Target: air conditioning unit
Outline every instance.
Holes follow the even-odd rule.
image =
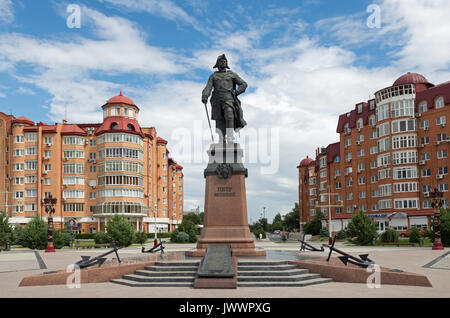
[[[450,142],[450,136],[447,136],[446,142]]]
[[[45,170],[41,173],[45,175],[49,172],[46,170]]]
[[[424,144],[422,144],[421,143],[420,148],[424,148]]]
[[[445,123],[441,123],[440,125],[443,129],[444,128],[446,124]]]
[[[383,164],[382,166],[385,168],[389,167],[388,166],[388,164]]]
[[[41,159],[44,160],[49,160],[50,158],[45,156]]]
[[[334,178],[335,179],[338,177],[335,175]]]
[[[67,184],[63,184],[63,187],[66,188],[69,186]]]
[[[351,160],[353,159],[350,158],[346,159],[346,162],[351,162]]]
[[[50,147],[51,145],[51,143],[46,143],[46,146]]]
[[[41,183],[42,182],[45,180],[42,176],[40,179]]]
[[[88,145],[89,144],[89,140],[85,140],[85,145]]]
[[[93,134],[93,130],[88,130],[88,135],[92,135]]]
[[[425,126],[424,129],[426,131],[428,131],[429,127],[427,126]]]
[[[148,194],[144,194],[144,197],[149,197],[149,195]]]
[[[360,132],[361,132],[361,128],[357,128],[357,131]]]
[[[424,197],[429,197],[430,196],[429,192],[424,192]]]
[[[68,157],[64,157],[64,161],[68,161],[70,159]]]
[[[420,162],[419,160],[419,165],[425,165],[426,161],[425,163],[425,160],[421,160]]]
[[[357,172],[358,174],[361,173],[362,170],[359,170],[358,168]]]
[[[439,179],[443,179],[444,176],[439,174],[435,176],[437,177],[435,178]]]
[[[96,188],[96,185],[92,185],[91,188],[94,189]]]
[[[353,208],[356,209],[357,207],[357,205],[353,205]]]
[[[416,113],[415,117],[416,116],[418,118],[422,117],[421,116],[421,113]]]
[[[361,141],[357,141],[356,143],[357,145],[361,145]]]
[[[436,145],[440,145],[440,141],[436,141],[435,143]]]

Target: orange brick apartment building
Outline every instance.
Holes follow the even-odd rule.
[[[313,217],[318,206],[327,217],[322,224],[328,226],[329,205],[341,206],[331,208],[332,224],[332,232],[336,232],[346,227],[353,214],[360,209],[373,218],[380,233],[390,226],[397,230],[405,230],[411,227],[430,227],[430,218],[433,213],[429,193],[437,186],[444,194],[444,206],[449,207],[450,194],[448,190],[449,179],[448,170],[450,164],[448,156],[450,141],[450,126],[445,119],[450,116],[450,81],[436,86],[419,74],[407,73],[396,80],[393,85],[375,93],[375,99],[356,104],[356,108],[338,117],[337,132],[340,136],[340,141],[318,149],[314,160],[308,157],[302,160],[298,166],[300,219],[302,224],[309,222]]]
[[[0,147],[3,151],[0,157],[0,211],[6,211],[10,217],[10,222],[24,225],[36,214],[46,217],[42,199],[50,194],[58,199],[54,218],[56,228],[71,220],[75,225],[75,230],[81,233],[92,233],[104,230],[108,220],[114,213],[123,215],[139,229],[153,233],[156,225],[158,232],[170,232],[181,222],[183,215],[183,168],[168,156],[167,141],[157,136],[155,127],[145,128],[140,126],[137,120],[139,109],[133,101],[120,93],[103,104],[103,122],[95,124],[69,124],[65,121],[61,124],[47,125],[41,122],[37,124],[23,116],[18,118],[0,112]]]

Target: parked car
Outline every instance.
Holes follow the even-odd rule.
[[[409,234],[410,236],[412,230],[414,229],[412,228],[409,229],[405,231],[401,231],[399,232],[399,236],[403,238],[408,237],[409,237]],[[420,228],[419,231],[421,236],[423,236],[425,231],[423,228]]]

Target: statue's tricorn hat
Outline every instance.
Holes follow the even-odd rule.
[[[226,59],[225,54],[223,54],[219,56],[218,57],[216,61],[216,64],[212,67],[214,68],[218,68],[219,66],[219,61],[223,59],[226,61],[227,61],[227,57]],[[227,68],[229,69],[228,65],[228,61],[226,67]]]

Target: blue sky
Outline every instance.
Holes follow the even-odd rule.
[[[283,214],[289,211],[298,199],[296,164],[307,155],[313,156],[316,148],[337,141],[336,127],[338,115],[352,109],[356,103],[369,99],[375,91],[390,85],[399,76],[409,71],[421,73],[435,84],[450,80],[450,42],[449,1],[403,0],[341,1],[310,0],[302,1],[263,0],[247,1],[162,1],[114,0],[66,1],[0,0],[0,111],[48,123],[59,122],[65,117],[75,123],[101,121],[100,105],[121,90],[141,108],[140,121],[143,126],[155,126],[159,135],[167,139],[174,158],[185,166],[185,208],[203,206],[203,163],[194,163],[177,155],[175,130],[181,128],[193,131],[191,122],[202,119],[202,128],[207,129],[203,107],[200,102],[200,95],[218,55],[225,53],[232,69],[248,82],[249,88],[242,97],[243,107],[250,128],[279,128],[278,148],[279,167],[275,173],[261,173],[261,162],[248,163],[249,177],[247,181],[249,217],[255,221],[265,205],[269,220],[279,211]],[[71,29],[66,26],[68,4],[78,4],[81,9],[81,27]],[[381,28],[370,28],[366,22],[371,14],[365,11],[372,3],[380,8]]]

